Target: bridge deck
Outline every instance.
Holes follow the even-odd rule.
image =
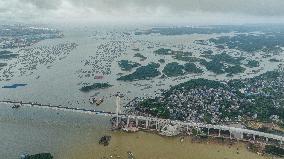
[[[127,118],[131,119],[135,119],[147,121],[152,121],[162,123],[168,123],[177,124],[181,126],[195,127],[198,128],[216,129],[218,130],[229,131],[232,133],[239,133],[257,136],[276,140],[281,142],[282,144],[284,141],[284,136],[276,135],[268,133],[260,132],[258,131],[241,128],[230,127],[225,125],[217,125],[198,123],[190,122],[186,122],[174,120],[164,119],[149,117],[142,116],[138,116],[123,114],[118,114],[118,117],[123,119],[127,119]],[[33,103],[29,103],[10,101],[0,101],[0,103],[9,104],[21,104],[22,106],[33,107],[42,108],[46,108],[55,110],[68,111],[93,115],[99,115],[111,117],[117,117],[116,113],[93,110],[86,109],[82,108],[75,108],[60,106],[45,105],[41,104]]]

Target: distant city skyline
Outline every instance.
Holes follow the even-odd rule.
[[[219,24],[242,23],[276,23],[284,23],[284,0],[199,0],[179,0],[175,1],[169,0],[0,0],[0,20],[4,21],[35,22],[90,22],[135,23],[162,23],[203,24]]]

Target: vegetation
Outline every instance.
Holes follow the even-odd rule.
[[[87,86],[83,86],[80,90],[83,92],[89,92],[93,90],[96,90],[108,88],[112,86],[113,85],[111,85],[107,83],[94,83],[94,84]]]
[[[183,72],[184,66],[179,64],[180,63],[174,62],[171,63],[168,63],[164,68],[162,72],[167,76],[170,77],[179,76],[184,74],[184,70]]]
[[[170,113],[166,106],[163,103],[157,102],[153,99],[147,99],[145,100],[140,103],[140,107],[144,110],[142,111],[150,114],[154,116],[156,116],[162,118],[168,118],[170,117]]]
[[[7,65],[7,63],[0,63],[0,70],[1,68],[2,67],[8,66]]]
[[[189,81],[182,83],[171,88],[168,92],[172,92],[170,91],[175,89],[178,90],[180,90],[182,88],[189,90],[190,89],[195,89],[201,87],[212,88],[216,89],[219,88],[227,88],[227,86],[218,81],[211,80],[200,78],[198,79],[193,79]]]
[[[226,68],[225,69],[226,72],[230,74],[233,74],[244,73],[244,72],[246,69],[245,68],[240,66],[241,65],[233,65],[235,66],[230,66]]]
[[[140,53],[137,53],[133,56],[136,57],[140,58],[140,61],[143,61],[147,59],[147,57],[146,57]]]
[[[140,68],[137,68],[135,72],[131,74],[123,76],[122,76],[116,80],[128,81],[141,80],[149,79],[160,75],[161,73],[156,69],[160,67],[161,66],[157,63],[149,63],[148,65],[139,67]]]
[[[173,58],[177,60],[189,62],[198,62],[202,59],[195,57],[192,56],[192,52],[182,51],[177,51],[169,49],[161,48],[159,49],[154,51],[155,54],[160,55],[172,55],[172,59]],[[161,63],[163,63],[162,61]]]
[[[199,68],[193,63],[186,63],[184,66],[184,70],[189,73],[203,73],[203,70]]]
[[[201,59],[196,57],[194,57],[184,54],[176,54],[178,55],[174,55],[173,58],[181,61],[190,62],[197,62],[201,61]]]
[[[194,112],[198,112],[200,120],[206,123],[213,123],[225,121],[233,121],[238,120],[239,117],[250,120],[256,120],[260,122],[272,122],[276,124],[283,125],[284,117],[284,108],[280,105],[283,105],[284,92],[284,88],[279,86],[283,80],[280,80],[284,74],[277,71],[270,71],[256,77],[249,79],[243,79],[231,80],[225,83],[218,81],[203,79],[194,79],[177,85],[172,87],[167,91],[163,92],[161,96],[153,99],[147,99],[148,103],[150,101],[156,104],[150,105],[146,112],[155,115],[162,114],[156,112],[159,108],[152,108],[156,106],[161,109],[166,107],[169,110],[171,119],[185,120],[190,113],[194,110]],[[198,107],[194,106],[195,99],[198,104]],[[194,98],[198,95],[198,99]],[[216,112],[218,115],[216,118]]]
[[[30,155],[25,158],[26,159],[53,159],[53,156],[49,153],[42,153],[40,154]]]
[[[161,48],[159,49],[154,51],[155,54],[162,55],[171,55],[172,54],[172,50],[170,49]]]
[[[159,59],[158,62],[161,63],[165,63],[165,59]]]
[[[280,62],[282,61],[275,58],[273,58],[268,61],[273,62]]]
[[[230,56],[230,55],[223,52],[224,53],[213,55],[210,57],[213,61],[217,61],[224,62],[230,64],[240,64],[240,63],[242,59],[243,58],[237,58]]]
[[[214,43],[218,45],[222,44],[226,45],[229,49],[236,49],[247,52],[254,52],[261,51],[268,52],[277,53],[282,51],[281,47],[283,47],[284,45],[284,38],[283,34],[280,34],[276,32],[272,33],[273,32],[267,32],[269,33],[255,35],[251,34],[239,34],[235,36],[232,37],[228,36],[219,37],[218,39],[210,39],[209,41]]]
[[[14,53],[6,50],[2,50],[4,51],[0,51],[0,59],[7,59],[14,58],[18,56],[18,54],[12,54]]]
[[[211,71],[217,74],[220,74],[227,73],[230,75],[236,74],[239,73],[243,73],[245,70],[245,68],[240,65],[243,58],[239,58],[233,57],[225,53],[220,53],[222,54],[211,55],[207,55],[205,56],[212,60],[208,62],[209,61],[203,60],[205,59],[200,60],[200,64],[205,66],[207,70]],[[232,66],[225,67],[224,63],[232,65]]]
[[[200,64],[205,66],[207,70],[211,71],[217,74],[221,74],[225,72],[224,69],[224,65],[218,60],[213,60],[208,62],[205,60],[201,60]]]
[[[255,60],[249,60],[246,66],[247,66],[251,68],[255,67],[259,67],[259,61]]]
[[[126,60],[122,60],[118,62],[118,63],[120,67],[123,71],[130,71],[134,68],[140,66],[140,64],[138,63]]]
[[[284,157],[284,149],[282,148],[270,145],[266,145],[265,147],[265,151],[266,153],[281,157]]]
[[[213,53],[213,51],[211,50],[207,50],[202,53],[203,54],[208,55],[212,55]]]

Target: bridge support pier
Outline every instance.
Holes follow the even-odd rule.
[[[256,138],[254,134],[253,136],[253,140],[256,140]]]
[[[149,120],[146,120],[145,128],[148,129],[149,125]]]
[[[230,139],[232,139],[232,132],[230,130],[229,134],[230,132]]]
[[[221,129],[219,129],[218,137],[222,136],[221,135]]]
[[[210,128],[208,128],[208,132],[207,133],[209,137],[210,134]]]
[[[135,123],[137,128],[138,128],[139,124],[138,126],[139,123],[137,122],[139,122],[137,118],[136,119]]]
[[[126,127],[129,127],[129,124],[130,120],[128,116],[127,119],[127,123]]]
[[[160,129],[159,128],[159,121],[156,121],[156,130]]]

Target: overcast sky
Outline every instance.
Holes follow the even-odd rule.
[[[182,22],[190,24],[191,23],[231,23],[262,22],[284,22],[284,0],[0,0],[0,20],[11,21],[32,21],[37,22],[47,21],[56,22],[65,21],[76,22],[80,21],[85,22],[130,22],[135,23],[140,22],[169,23]]]

